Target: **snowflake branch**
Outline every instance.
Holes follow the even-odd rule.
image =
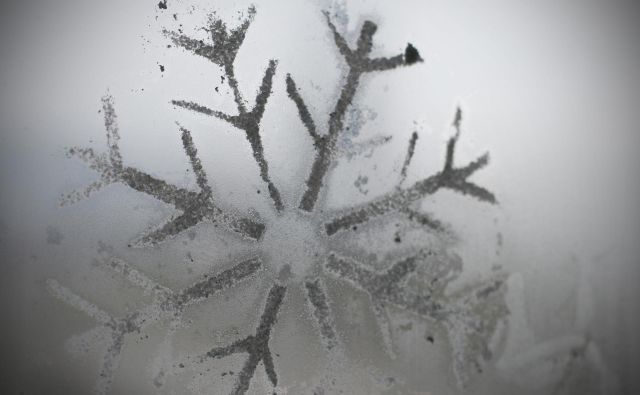
[[[104,113],[104,121],[107,138],[108,156],[102,155],[96,155],[92,148],[71,147],[67,151],[67,155],[78,157],[90,165],[89,167],[101,173],[101,180],[94,182],[82,190],[76,190],[64,195],[61,201],[61,205],[73,204],[89,196],[98,191],[103,187],[118,180],[116,174],[122,171],[122,158],[119,150],[118,143],[120,139],[116,116],[113,104],[113,98],[107,95],[102,98],[102,110]]]
[[[407,176],[407,171],[413,157],[415,151],[415,147],[418,137],[417,132],[413,132],[408,147],[407,152],[402,168],[400,172],[400,178],[398,182],[399,186],[404,182]]]
[[[326,291],[319,278],[315,279],[306,281],[305,286],[307,293],[307,298],[313,309],[313,314],[319,326],[319,332],[325,346],[329,351],[338,345],[338,338],[334,328],[331,311],[328,302]]]
[[[248,111],[241,93],[235,76],[234,65],[235,58],[255,13],[253,6],[249,10],[249,16],[239,28],[230,32],[222,20],[215,20],[211,25],[211,32],[214,46],[207,46],[202,42],[175,33],[164,32],[175,44],[204,57],[223,68],[228,83],[233,92],[238,115],[230,115],[210,109],[197,103],[181,100],[173,100],[172,104],[192,111],[219,118],[244,131],[247,139],[250,143],[254,158],[259,168],[261,178],[267,185],[272,200],[277,211],[281,212],[284,208],[280,193],[271,180],[269,173],[268,164],[264,156],[264,151],[260,134],[260,124],[268,99],[271,95],[273,79],[277,65],[276,60],[270,60],[255,100],[255,104],[252,110]]]
[[[264,225],[247,218],[238,217],[233,214],[225,212],[214,204],[211,197],[206,189],[198,193],[174,186],[140,171],[134,168],[125,168],[118,179],[133,189],[151,196],[171,205],[184,212],[173,218],[159,229],[141,238],[138,242],[145,243],[157,243],[174,236],[206,219],[216,223],[221,223],[231,230],[258,241],[264,230]]]
[[[192,111],[200,113],[205,115],[210,116],[216,117],[229,123],[237,127],[237,123],[238,117],[229,115],[222,112],[213,110],[206,107],[193,102],[186,101],[182,100],[172,100],[171,103],[176,106]]]
[[[80,297],[61,285],[55,280],[49,279],[47,282],[50,292],[56,297],[65,303],[76,308],[94,319],[104,327],[108,329],[111,337],[107,350],[104,355],[95,389],[96,394],[106,394],[110,389],[113,379],[113,375],[119,363],[120,355],[124,341],[124,334],[135,329],[128,325],[126,319],[121,320],[117,320],[111,317],[108,313],[104,312],[94,305]]]
[[[373,303],[390,304],[423,317],[435,318],[441,314],[442,307],[429,296],[420,295],[401,286],[408,276],[416,270],[417,262],[421,255],[409,257],[395,263],[388,269],[383,271],[374,271],[355,261],[348,258],[339,256],[332,252],[328,257],[326,265],[327,271],[342,280],[347,281],[366,292]]]
[[[324,12],[328,25],[333,34],[335,44],[347,62],[348,70],[346,80],[334,109],[329,118],[328,131],[324,137],[321,144],[316,144],[316,154],[311,171],[306,182],[306,189],[301,200],[299,208],[306,211],[313,211],[326,175],[331,163],[336,146],[337,139],[344,126],[344,116],[354,97],[362,74],[369,72],[387,70],[403,65],[407,65],[417,62],[416,58],[406,59],[401,55],[390,58],[369,59],[369,54],[373,45],[372,39],[378,27],[371,21],[365,21],[361,29],[355,50],[351,49],[344,38],[337,30],[327,12]],[[411,46],[418,58],[417,51]],[[296,101],[295,96],[291,99]]]
[[[237,353],[244,352],[248,352],[250,346],[254,337],[250,336],[246,338],[238,341],[237,341],[230,345],[213,349],[207,352],[206,356],[210,358],[221,358]]]
[[[403,55],[397,55],[390,58],[380,58],[372,59],[367,62],[366,69],[367,72],[378,71],[383,71],[393,69],[406,64]]]
[[[149,174],[132,167],[127,167],[117,174],[116,181],[120,181],[135,191],[143,193],[163,202],[171,205],[180,210],[185,210],[197,200],[198,193],[170,184],[163,180],[158,179]]]
[[[464,388],[469,380],[471,370],[482,371],[482,363],[493,356],[489,345],[499,323],[509,313],[504,299],[506,275],[502,273],[494,273],[491,278],[473,285],[451,295],[447,308],[446,318],[443,322],[448,334],[450,344],[452,344],[452,362],[454,374],[460,387]]]
[[[245,102],[239,89],[238,82],[235,76],[235,72],[234,67],[232,63],[227,63],[224,67],[224,69],[228,84],[232,90],[234,96],[234,100],[236,104],[239,114],[244,114],[247,112]]]
[[[406,215],[409,220],[414,222],[419,225],[424,226],[435,231],[439,231],[441,232],[445,230],[444,224],[440,221],[434,218],[433,218],[432,214],[420,212],[411,208],[405,207],[400,209],[400,213],[401,212]]]
[[[113,270],[126,278],[127,280],[141,288],[146,294],[151,293],[158,298],[166,298],[172,294],[173,292],[168,288],[159,284],[147,276],[131,266],[130,264],[121,259],[115,258],[111,258],[109,261],[109,265]]]
[[[352,58],[353,54],[351,49],[342,35],[338,32],[336,27],[331,20],[329,13],[325,11],[322,13],[326,16],[327,23],[330,29],[333,34],[334,41],[336,45],[340,52],[349,63]]]
[[[392,359],[395,359],[396,357],[393,346],[393,337],[392,328],[389,317],[387,313],[386,308],[383,302],[371,300],[371,307],[377,321],[382,339],[385,351]]]
[[[377,319],[387,351],[393,356],[391,328],[389,324],[386,309],[388,305],[417,315],[445,326],[454,351],[453,371],[462,384],[466,379],[468,365],[479,367],[480,360],[489,358],[491,354],[488,344],[497,326],[497,322],[508,313],[503,299],[498,299],[504,292],[505,276],[498,273],[488,280],[450,295],[445,295],[445,288],[461,273],[461,265],[447,260],[440,259],[430,251],[424,250],[415,255],[393,263],[390,268],[380,271],[375,271],[356,261],[330,253],[325,267],[329,273],[368,293],[373,311]],[[416,271],[418,261],[424,261],[421,278],[428,287],[428,295],[414,293],[403,284],[411,274]]]
[[[411,221],[417,224],[436,231],[443,231],[444,227],[442,223],[433,217],[431,214],[423,213],[411,208],[411,204],[409,204],[399,210],[401,212]],[[407,176],[407,172],[415,152],[415,147],[418,137],[419,137],[417,132],[413,132],[408,145],[407,152],[400,174],[400,178],[398,182],[398,188],[400,188]]]
[[[286,82],[287,84],[287,92],[291,100],[293,100],[297,107],[300,118],[308,132],[312,138],[315,146],[317,147],[322,141],[322,137],[318,135],[316,129],[315,124],[309,111],[307,107],[299,93],[295,83],[290,74],[287,74]]]
[[[164,241],[171,236],[178,234],[196,225],[200,222],[204,220],[205,216],[202,212],[195,215],[191,213],[184,213],[173,217],[167,222],[164,225],[140,238],[136,243],[140,245],[151,244],[156,244]]]
[[[169,38],[175,45],[183,48],[207,59],[216,64],[221,65],[222,61],[219,55],[213,46],[206,44],[201,40],[192,39],[187,36],[163,29],[163,34]]]
[[[413,202],[435,193],[443,188],[450,189],[464,195],[469,195],[479,200],[493,204],[497,203],[495,196],[486,189],[468,181],[469,177],[489,163],[489,157],[488,153],[481,156],[464,167],[454,167],[453,162],[455,147],[459,134],[459,128],[455,135],[449,139],[444,167],[440,172],[417,182],[405,189],[398,188],[380,197],[373,201],[338,216],[331,221],[325,224],[325,229],[328,235],[332,235],[339,231],[368,221],[375,217],[395,211],[406,211]],[[459,126],[458,111],[456,119]]]
[[[203,193],[211,198],[212,195],[212,190],[208,184],[207,175],[197,154],[197,150],[193,142],[190,131],[180,126],[182,134],[183,147],[190,160],[192,168],[196,177],[197,183]]]
[[[77,189],[63,195],[59,205],[64,206],[74,204],[84,199],[88,198],[96,192],[102,189],[108,183],[102,180],[98,181],[94,181],[86,187],[82,189]]]
[[[225,23],[220,20],[216,20],[211,23],[210,30],[214,45],[210,45],[201,40],[192,39],[187,36],[163,29],[163,34],[169,38],[176,45],[203,57],[220,66],[224,66],[228,63],[233,63],[236,55],[245,37],[246,32],[255,14],[255,7],[250,7],[248,11],[249,16],[241,25],[229,34]]]
[[[442,307],[429,296],[423,296],[409,290],[404,285],[408,277],[417,269],[417,260],[429,256],[429,252],[422,251],[417,254],[394,263],[388,269],[380,271],[374,271],[357,262],[333,253],[328,256],[326,267],[329,273],[344,281],[348,282],[367,293],[371,303],[371,307],[378,323],[385,350],[391,358],[395,358],[392,339],[392,330],[385,306],[389,304],[401,309],[426,318],[436,319],[442,316]]]
[[[256,104],[252,112],[240,116],[240,123],[245,131],[246,137],[250,144],[252,149],[254,158],[259,167],[262,180],[267,184],[270,195],[274,203],[276,210],[280,212],[284,210],[284,206],[279,192],[271,180],[269,174],[268,163],[265,158],[259,129],[259,125],[267,99],[271,92],[272,80],[277,62],[270,60],[270,65],[266,71],[260,91],[256,99]]]
[[[95,386],[95,393],[98,395],[106,395],[112,386],[115,373],[120,363],[122,349],[124,345],[124,333],[113,333],[111,342],[108,347],[104,355],[101,367],[99,372],[98,379]]]
[[[145,327],[167,318],[178,319],[186,307],[203,300],[214,294],[234,285],[257,272],[261,266],[261,262],[257,257],[242,262],[212,277],[206,277],[180,292],[176,293],[169,289],[158,284],[123,261],[118,259],[112,259],[109,263],[110,267],[133,283],[141,287],[144,291],[153,292],[156,296],[156,300],[151,304],[121,318],[114,318],[52,279],[47,280],[48,287],[53,296],[93,318],[107,331],[110,337],[108,346],[104,356],[96,386],[96,394],[106,394],[112,385],[113,377],[119,362],[126,335],[135,332],[139,332]],[[95,336],[95,330],[91,330],[88,335]],[[81,343],[83,339],[77,339],[75,343]]]
[[[95,305],[87,301],[59,283],[58,281],[51,279],[47,280],[47,286],[49,291],[52,295],[66,304],[80,311],[101,324],[106,325],[112,321],[112,317],[107,313],[102,310]]]
[[[364,156],[368,157],[372,154],[373,150],[389,142],[393,137],[389,135],[387,136],[381,136],[373,137],[367,140],[360,142],[352,143],[354,142],[349,142],[348,145],[336,148],[336,152],[341,155],[343,155],[350,159],[357,155],[359,155],[369,152]]]
[[[107,143],[109,151],[109,157],[111,165],[117,170],[122,169],[122,157],[119,150],[118,141],[120,140],[119,131],[117,123],[117,117],[114,109],[113,96],[107,95],[102,97],[105,127],[107,134]]]
[[[277,315],[287,290],[285,286],[274,285],[269,292],[264,310],[255,334],[235,342],[228,346],[215,348],[208,352],[205,356],[213,358],[220,358],[237,353],[248,353],[249,355],[239,375],[232,394],[245,394],[248,390],[250,382],[254,375],[258,364],[262,361],[267,375],[273,386],[277,386],[277,377],[274,366],[269,343],[272,328],[276,321]]]
[[[237,53],[241,45],[244,40],[247,30],[254,18],[256,13],[255,7],[253,5],[248,8],[248,16],[242,24],[237,28],[231,32],[229,41],[233,47],[230,52]],[[219,41],[218,38],[214,37],[214,41]]]
[[[248,9],[248,16],[242,24],[234,30],[228,31],[225,23],[219,19],[214,20],[211,26],[211,33],[214,44],[214,48],[218,48],[225,58],[225,64],[232,64],[244,40],[247,31],[256,13],[254,7],[250,6]]]
[[[273,77],[274,77],[277,65],[277,61],[273,60],[269,60],[269,65],[266,70],[259,90],[256,96],[255,103],[254,107],[251,112],[252,117],[257,121],[254,122],[258,125],[261,119],[264,113],[265,107],[272,90]]]
[[[445,171],[451,171],[453,164],[455,151],[455,147],[458,139],[460,135],[460,126],[462,119],[462,113],[460,108],[458,107],[455,114],[453,124],[457,132],[448,140],[444,168]]]
[[[96,155],[91,148],[69,148],[68,155],[79,158],[88,164],[90,168],[100,173],[100,181],[93,183],[82,192],[75,191],[66,195],[62,200],[63,204],[77,201],[83,196],[88,196],[105,185],[120,182],[137,191],[146,194],[166,203],[172,205],[183,213],[164,224],[161,228],[142,237],[139,242],[148,243],[157,243],[177,234],[205,220],[221,223],[233,231],[250,238],[258,240],[264,231],[264,225],[247,218],[238,217],[234,214],[225,212],[214,204],[211,189],[208,185],[206,175],[199,159],[189,131],[181,127],[183,147],[189,159],[198,184],[201,190],[199,193],[175,186],[132,167],[124,167],[118,144],[119,137],[113,100],[110,96],[104,96],[103,103],[109,155]]]

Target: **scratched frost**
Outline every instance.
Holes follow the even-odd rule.
[[[446,334],[453,375],[459,387],[465,387],[474,374],[482,371],[484,361],[492,358],[491,342],[508,313],[505,298],[507,274],[496,268],[483,279],[452,290],[450,284],[461,276],[463,262],[447,248],[447,241],[456,231],[430,213],[419,210],[420,200],[445,189],[475,200],[477,204],[496,204],[494,193],[472,181],[472,175],[489,165],[489,154],[483,154],[466,164],[456,160],[456,147],[462,135],[463,112],[459,107],[452,117],[453,134],[447,142],[441,167],[410,185],[405,185],[420,133],[412,133],[396,179],[390,183],[388,192],[360,205],[335,211],[326,208],[324,196],[328,175],[341,157],[351,160],[390,141],[390,136],[375,137],[364,146],[349,142],[348,115],[355,105],[354,98],[363,78],[384,78],[384,72],[401,73],[403,69],[422,63],[424,54],[408,42],[403,53],[382,57],[371,56],[377,24],[364,20],[353,44],[335,24],[335,16],[327,12],[323,15],[336,48],[347,66],[340,93],[324,127],[316,121],[305,99],[314,93],[301,91],[296,82],[300,77],[286,73],[286,92],[316,150],[298,202],[285,201],[271,175],[262,140],[261,122],[274,87],[274,76],[281,71],[275,59],[265,64],[263,77],[254,98],[245,98],[239,88],[234,62],[257,11],[251,7],[245,20],[232,30],[222,20],[212,17],[207,27],[211,41],[197,40],[175,31],[165,30],[164,35],[175,47],[204,58],[222,69],[237,111],[229,114],[184,98],[173,99],[175,108],[217,118],[243,133],[246,137],[275,215],[266,220],[259,215],[222,208],[205,170],[190,130],[179,124],[181,143],[198,185],[197,191],[179,187],[126,164],[118,144],[127,134],[119,130],[114,99],[108,95],[102,98],[107,147],[104,152],[78,147],[68,149],[68,156],[81,159],[100,176],[97,182],[62,197],[62,204],[72,204],[111,184],[119,183],[175,207],[176,214],[134,242],[140,248],[151,248],[171,238],[182,238],[197,225],[206,224],[240,235],[246,243],[256,245],[256,255],[214,264],[215,275],[204,278],[181,290],[168,289],[135,268],[136,264],[112,256],[105,259],[109,267],[153,297],[151,304],[121,317],[114,317],[96,305],[80,297],[59,281],[52,278],[47,285],[54,296],[96,320],[98,327],[70,338],[69,347],[75,353],[94,346],[99,338],[104,344],[101,366],[96,375],[95,393],[109,393],[118,371],[126,339],[160,321],[171,322],[165,341],[190,323],[183,318],[187,309],[197,304],[212,303],[229,288],[264,277],[271,281],[251,334],[223,345],[213,341],[203,353],[172,361],[171,374],[179,375],[204,363],[224,363],[221,359],[242,356],[243,362],[231,393],[281,391],[279,378],[283,374],[275,356],[279,352],[271,343],[278,335],[277,322],[292,295],[304,295],[306,307],[324,351],[338,359],[344,354],[343,343],[348,341],[336,326],[336,309],[341,308],[328,294],[326,282],[333,279],[366,295],[377,323],[380,340],[369,347],[382,347],[390,359],[396,358],[395,335],[390,315],[400,310],[416,322],[424,322]],[[343,235],[362,232],[381,223],[402,223],[404,228],[428,234],[435,242],[416,247],[396,259],[387,259],[382,267],[374,265],[361,253],[348,254]],[[359,178],[357,186],[365,195],[368,178]],[[165,373],[148,378],[161,387]],[[393,246],[401,243],[405,234],[397,230]],[[255,376],[263,370],[267,381],[256,383]],[[192,383],[190,390],[207,391],[206,386]]]

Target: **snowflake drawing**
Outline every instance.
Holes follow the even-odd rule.
[[[299,201],[291,203],[284,200],[272,178],[261,138],[261,121],[271,94],[278,65],[276,60],[269,61],[253,102],[249,105],[239,89],[234,62],[256,12],[253,6],[242,24],[230,30],[223,21],[213,18],[208,28],[211,42],[193,39],[179,32],[165,30],[164,35],[177,47],[204,58],[222,69],[237,110],[235,114],[228,114],[182,98],[171,101],[176,108],[217,118],[245,134],[275,214],[275,221],[265,222],[257,215],[223,209],[210,183],[189,130],[178,124],[183,147],[197,181],[198,191],[179,187],[126,164],[119,147],[120,136],[113,98],[105,95],[102,102],[107,141],[107,153],[99,153],[90,148],[70,147],[68,155],[82,160],[101,177],[84,189],[63,196],[62,204],[74,203],[113,183],[119,183],[174,207],[177,214],[135,242],[142,247],[160,244],[171,238],[183,237],[188,230],[199,224],[212,224],[222,231],[235,233],[262,252],[248,259],[216,264],[215,275],[203,278],[178,292],[157,283],[129,263],[115,257],[107,259],[109,267],[153,297],[152,303],[123,317],[115,317],[75,294],[56,280],[49,280],[48,287],[54,296],[92,317],[99,326],[69,340],[74,349],[91,348],[97,338],[108,339],[95,389],[98,394],[109,393],[126,337],[160,321],[171,322],[167,339],[186,324],[182,317],[185,310],[243,282],[253,281],[266,271],[275,274],[253,334],[221,347],[213,347],[198,357],[201,361],[222,359],[234,353],[247,357],[231,393],[246,394],[257,369],[263,368],[274,389],[278,386],[278,369],[269,340],[277,334],[276,323],[281,306],[287,302],[288,290],[295,287],[302,290],[319,337],[327,353],[342,353],[341,338],[335,324],[335,304],[330,299],[325,283],[330,278],[366,294],[378,323],[383,346],[390,358],[394,358],[393,330],[388,317],[390,309],[407,313],[413,318],[443,329],[451,347],[452,370],[460,386],[465,386],[473,370],[481,370],[483,362],[491,357],[490,341],[507,312],[504,300],[506,274],[498,270],[491,273],[488,278],[452,291],[449,286],[462,272],[462,262],[444,249],[423,247],[399,259],[387,262],[384,269],[375,268],[362,257],[351,256],[335,248],[346,233],[361,232],[373,223],[398,220],[423,232],[438,236],[449,232],[448,227],[432,215],[420,210],[419,204],[424,198],[446,189],[476,200],[482,204],[496,204],[496,198],[489,190],[471,181],[471,177],[490,162],[487,153],[464,165],[455,162],[456,147],[461,135],[462,110],[457,109],[452,122],[455,133],[448,140],[441,168],[411,185],[405,184],[419,136],[416,131],[411,136],[397,181],[388,192],[366,203],[335,211],[324,206],[323,194],[329,173],[343,153],[338,143],[345,128],[346,117],[363,78],[376,78],[384,72],[397,72],[424,62],[417,48],[408,43],[403,53],[388,57],[371,57],[377,25],[370,21],[363,22],[356,43],[349,43],[328,12],[323,15],[336,47],[346,64],[346,77],[325,128],[317,124],[294,75],[286,74],[286,92],[313,144],[315,155]],[[363,151],[384,144],[389,138],[373,139]]]

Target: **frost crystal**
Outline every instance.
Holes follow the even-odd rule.
[[[393,213],[430,234],[443,234],[447,228],[431,215],[420,211],[414,203],[445,188],[490,204],[497,201],[490,191],[468,180],[490,162],[487,153],[463,166],[456,165],[454,159],[463,114],[458,108],[453,123],[456,133],[448,141],[443,166],[439,171],[408,186],[404,185],[419,135],[412,133],[397,184],[391,191],[363,205],[334,212],[319,208],[319,197],[329,172],[344,149],[338,142],[345,126],[345,118],[364,75],[416,65],[423,61],[417,49],[409,43],[403,53],[390,57],[371,58],[370,54],[377,26],[369,20],[362,24],[355,47],[350,46],[333,22],[328,12],[324,15],[335,44],[348,66],[345,81],[325,129],[317,125],[292,75],[286,75],[286,91],[314,145],[315,155],[298,207],[288,207],[271,178],[261,139],[260,124],[271,93],[277,62],[269,60],[252,108],[248,108],[238,86],[233,63],[256,12],[252,6],[247,19],[236,30],[229,30],[222,20],[213,19],[209,27],[212,43],[206,43],[169,30],[163,32],[176,46],[203,57],[222,68],[237,108],[237,114],[227,114],[184,99],[171,101],[176,107],[218,118],[244,132],[276,213],[273,221],[264,224],[257,218],[223,210],[219,207],[189,130],[180,126],[182,145],[192,167],[199,190],[194,191],[178,187],[124,164],[118,145],[120,138],[113,100],[109,95],[102,98],[107,140],[107,154],[98,154],[89,148],[70,148],[67,154],[80,158],[101,175],[100,179],[83,190],[64,195],[62,204],[72,203],[95,192],[107,184],[119,183],[174,206],[180,213],[139,240],[142,245],[159,243],[182,234],[201,222],[220,224],[228,231],[240,234],[258,246],[259,254],[177,292],[158,284],[123,261],[113,258],[109,260],[110,267],[154,297],[153,303],[124,317],[114,318],[53,280],[48,283],[52,294],[96,320],[100,327],[73,339],[74,345],[90,342],[97,332],[108,333],[108,342],[95,393],[108,393],[126,336],[158,321],[169,320],[177,324],[170,327],[176,330],[185,309],[256,275],[264,267],[276,275],[254,334],[225,346],[211,349],[201,360],[222,358],[237,353],[249,354],[232,393],[247,393],[258,364],[262,363],[271,384],[277,386],[278,376],[269,342],[276,332],[274,326],[288,287],[300,287],[306,294],[310,316],[316,320],[318,334],[328,352],[340,352],[340,341],[325,284],[327,275],[366,293],[379,324],[386,350],[393,357],[393,328],[387,317],[388,308],[397,309],[445,329],[452,349],[453,370],[461,386],[467,382],[469,367],[477,367],[492,354],[488,345],[499,321],[507,314],[503,301],[505,275],[498,274],[478,285],[453,293],[449,293],[449,284],[458,277],[463,266],[455,259],[438,251],[425,248],[386,264],[386,269],[375,269],[367,262],[346,256],[334,249],[341,233]],[[390,136],[371,140],[367,148],[350,150],[356,153],[386,143]]]

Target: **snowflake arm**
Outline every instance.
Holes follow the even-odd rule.
[[[251,336],[235,342],[230,345],[218,348],[214,348],[207,352],[206,357],[213,358],[222,358],[231,355],[235,353],[248,352],[250,346],[254,338]]]
[[[198,156],[197,151],[189,130],[182,127],[179,128],[182,134],[183,147],[189,158],[192,168],[196,177],[197,183],[201,190],[206,196],[211,197],[212,195],[212,190],[208,184],[207,175]]]
[[[269,97],[272,91],[272,86],[277,64],[276,60],[270,60],[255,100],[255,105],[251,111],[247,110],[245,102],[239,89],[233,65],[238,51],[245,37],[246,32],[255,14],[255,9],[249,8],[249,16],[239,28],[230,32],[222,21],[216,19],[211,25],[211,32],[214,45],[205,47],[205,44],[182,35],[171,32],[164,32],[175,44],[204,57],[223,68],[228,83],[233,92],[238,115],[231,115],[210,109],[197,103],[183,100],[172,100],[173,105],[203,114],[216,117],[243,131],[251,147],[254,158],[260,170],[260,176],[267,185],[272,200],[277,211],[281,212],[285,208],[278,190],[271,180],[269,173],[268,164],[264,156],[264,151],[260,134],[260,123]],[[203,48],[207,48],[206,52]]]
[[[455,167],[453,163],[455,147],[459,134],[459,128],[455,135],[448,140],[444,167],[441,171],[415,183],[411,186],[406,188],[397,188],[371,202],[350,210],[336,217],[332,221],[325,223],[325,229],[328,235],[332,235],[339,231],[368,221],[373,218],[390,212],[407,210],[410,204],[436,192],[443,188],[452,190],[464,195],[469,195],[481,201],[493,204],[497,202],[495,196],[488,190],[473,183],[468,180],[475,172],[485,167],[489,162],[489,154],[485,154],[463,167]]]
[[[502,273],[494,273],[490,278],[467,287],[451,296],[447,308],[446,319],[443,320],[443,324],[447,330],[449,341],[452,346],[452,367],[459,386],[463,388],[467,385],[473,371],[481,372],[484,361],[488,360],[493,356],[489,345],[500,321],[504,319],[508,311],[503,296],[506,290],[505,283],[506,276]]]
[[[125,167],[118,176],[118,181],[120,181],[135,191],[152,196],[156,199],[168,204],[173,205],[176,209],[184,210],[193,202],[197,199],[197,193],[176,186],[154,177],[135,168]]]
[[[408,65],[416,62],[407,62],[402,55],[389,58],[370,59],[369,54],[373,45],[373,36],[378,28],[372,21],[365,21],[361,29],[355,50],[351,49],[342,35],[338,32],[329,15],[325,12],[327,23],[333,35],[336,46],[346,61],[348,68],[345,84],[342,89],[334,109],[330,115],[327,133],[323,138],[315,137],[316,155],[309,175],[306,182],[305,191],[301,199],[299,208],[305,211],[313,211],[326,175],[331,163],[338,137],[344,126],[344,118],[348,108],[351,104],[358,88],[360,78],[364,73],[391,69],[401,65]],[[306,114],[300,111],[302,100],[299,95],[293,95],[289,91],[291,99],[297,104],[303,122],[308,129],[309,120],[305,121]],[[318,132],[311,133],[312,137],[318,135]],[[318,144],[319,140],[323,144]]]
[[[145,294],[152,294],[157,298],[166,298],[171,295],[173,291],[166,287],[161,285],[136,269],[132,267],[129,263],[121,259],[115,258],[111,258],[108,263],[108,264],[112,270],[121,275],[129,281],[143,290]]]
[[[63,206],[74,204],[84,199],[88,198],[95,193],[102,189],[106,184],[104,180],[95,181],[90,184],[86,187],[82,189],[78,189],[64,194],[60,202],[60,205]]]
[[[325,11],[324,14],[327,21],[327,25],[328,25],[332,33],[336,46],[345,59],[349,61],[353,55],[351,49],[342,35],[338,32],[336,27],[331,20],[329,13]]]
[[[393,346],[393,338],[392,329],[389,316],[388,316],[385,305],[383,302],[371,300],[371,307],[377,321],[382,339],[384,348],[389,357],[395,359],[396,355]]]
[[[171,103],[176,106],[195,112],[200,113],[204,115],[216,117],[233,125],[236,126],[238,117],[236,116],[229,115],[219,111],[213,110],[209,108],[193,102],[182,100],[172,100]]]
[[[124,342],[125,333],[113,333],[111,341],[103,357],[102,364],[95,387],[95,391],[96,395],[102,395],[108,393],[112,386],[115,373],[119,366],[121,358],[121,354]]]
[[[394,263],[389,269],[381,272],[374,271],[351,259],[333,253],[329,255],[325,266],[329,273],[341,279],[349,282],[358,288],[364,290],[369,296],[373,303],[392,304],[399,308],[427,318],[433,318],[441,315],[441,307],[428,296],[419,295],[401,286],[402,281],[417,268],[416,263],[419,256],[410,257]]]
[[[215,348],[208,352],[204,357],[220,358],[237,353],[248,353],[249,355],[239,375],[234,388],[231,394],[245,394],[249,388],[250,382],[254,375],[258,364],[262,361],[267,375],[273,386],[277,386],[277,376],[275,370],[271,351],[269,347],[269,340],[271,335],[271,331],[276,321],[277,315],[286,293],[286,287],[278,285],[274,285],[270,290],[260,322],[255,334],[235,342],[228,346]]]
[[[392,138],[391,134],[385,136],[381,136],[373,137],[364,141],[360,142],[349,142],[347,146],[343,147],[338,146],[336,150],[337,154],[345,156],[349,160],[356,156],[365,154],[365,157],[370,157],[374,150],[379,147],[388,143]]]
[[[438,232],[443,232],[446,228],[444,224],[440,221],[434,218],[432,214],[415,210],[409,207],[402,207],[399,211],[403,213],[409,221],[411,221],[419,225]]]
[[[402,168],[400,172],[400,178],[398,182],[399,187],[405,180],[407,176],[407,171],[412,159],[415,152],[415,147],[418,137],[417,132],[413,132],[408,146],[407,152]]]
[[[307,298],[312,308],[312,313],[318,325],[318,330],[325,347],[329,350],[331,350],[338,345],[338,338],[334,328],[334,325],[326,291],[319,277],[305,282],[305,287],[307,294]]]
[[[81,297],[74,293],[69,289],[61,285],[58,281],[51,279],[47,280],[47,286],[50,293],[55,297],[64,303],[76,309],[90,317],[100,324],[107,325],[112,321],[112,317],[107,313],[102,310],[95,305],[85,300]]]
[[[317,132],[315,124],[306,104],[304,102],[293,79],[290,74],[287,74],[286,82],[287,86],[287,92],[291,100],[295,103],[298,110],[299,116],[303,124],[312,138],[315,146],[317,147],[322,141],[322,137]]]
[[[169,289],[158,284],[123,261],[118,259],[112,259],[109,263],[110,268],[122,275],[128,280],[139,286],[145,291],[154,293],[157,298],[154,302],[121,318],[114,318],[91,303],[82,298],[52,279],[47,281],[48,287],[52,295],[67,304],[81,311],[98,322],[100,326],[74,339],[75,345],[85,345],[81,342],[94,338],[98,328],[106,330],[108,341],[96,386],[96,394],[107,394],[113,382],[113,375],[117,369],[125,337],[128,334],[141,331],[144,327],[168,318],[179,321],[183,311],[188,306],[203,300],[214,294],[234,285],[257,272],[261,266],[261,262],[257,257],[239,263],[231,268],[223,271],[215,276],[201,280],[179,292],[175,293]]]
[[[196,225],[204,219],[204,214],[198,213],[200,215],[194,215],[191,213],[186,212],[180,215],[175,216],[159,228],[144,236],[137,242],[140,244],[156,244],[163,241],[169,237],[180,233]]]
[[[412,208],[410,203],[398,210],[404,214],[409,221],[432,230],[439,232],[444,231],[444,225],[438,220],[434,218],[432,214],[421,212]],[[415,147],[419,136],[417,132],[413,132],[408,145],[406,155],[400,173],[400,177],[398,181],[397,187],[399,190],[406,179],[408,170],[415,152]]]
[[[251,239],[259,239],[264,231],[264,225],[247,218],[238,217],[234,214],[225,212],[214,204],[211,189],[208,185],[205,172],[199,159],[189,131],[181,127],[183,147],[188,157],[200,188],[200,192],[191,191],[168,183],[138,169],[124,166],[118,144],[119,137],[113,100],[110,96],[104,96],[103,101],[103,109],[107,134],[108,155],[97,155],[91,148],[69,148],[68,154],[79,158],[88,164],[90,168],[100,173],[101,180],[93,183],[83,192],[74,192],[63,198],[62,203],[75,202],[79,196],[87,196],[96,191],[103,186],[111,183],[120,182],[132,189],[150,196],[165,203],[172,205],[182,213],[158,229],[142,237],[140,241],[144,243],[156,243],[164,240],[169,237],[174,236],[206,219],[215,222],[221,223],[231,230]]]
[[[224,289],[232,287],[241,281],[257,272],[262,266],[262,261],[258,258],[252,258],[241,262],[230,269],[226,270],[215,276],[206,278],[186,288],[176,295],[175,301],[180,305],[188,305],[203,300]]]
[[[207,59],[214,63],[219,64],[221,61],[219,56],[213,46],[207,44],[200,40],[193,39],[183,35],[173,32],[167,30],[163,30],[163,33],[177,46],[181,47]]]
[[[277,65],[277,61],[271,59],[267,68],[264,75],[260,88],[256,96],[255,100],[255,104],[251,112],[252,118],[256,119],[256,123],[259,123],[262,118],[269,97],[272,91],[273,79],[276,69]]]
[[[326,264],[328,272],[366,292],[370,299],[372,309],[377,318],[385,347],[391,347],[391,333],[386,314],[386,306],[393,306],[443,326],[446,330],[453,350],[453,370],[459,384],[464,387],[469,378],[470,367],[481,371],[481,362],[491,357],[489,343],[498,323],[507,313],[502,296],[505,291],[505,275],[500,273],[495,274],[490,278],[448,296],[444,292],[446,286],[459,272],[449,264],[438,259],[428,251],[423,251],[418,254],[393,263],[388,270],[374,271],[351,259],[331,254]],[[438,279],[441,284],[430,290],[430,295],[422,295],[409,290],[401,284],[417,267],[417,261],[427,257],[427,272],[432,274],[432,281]]]

